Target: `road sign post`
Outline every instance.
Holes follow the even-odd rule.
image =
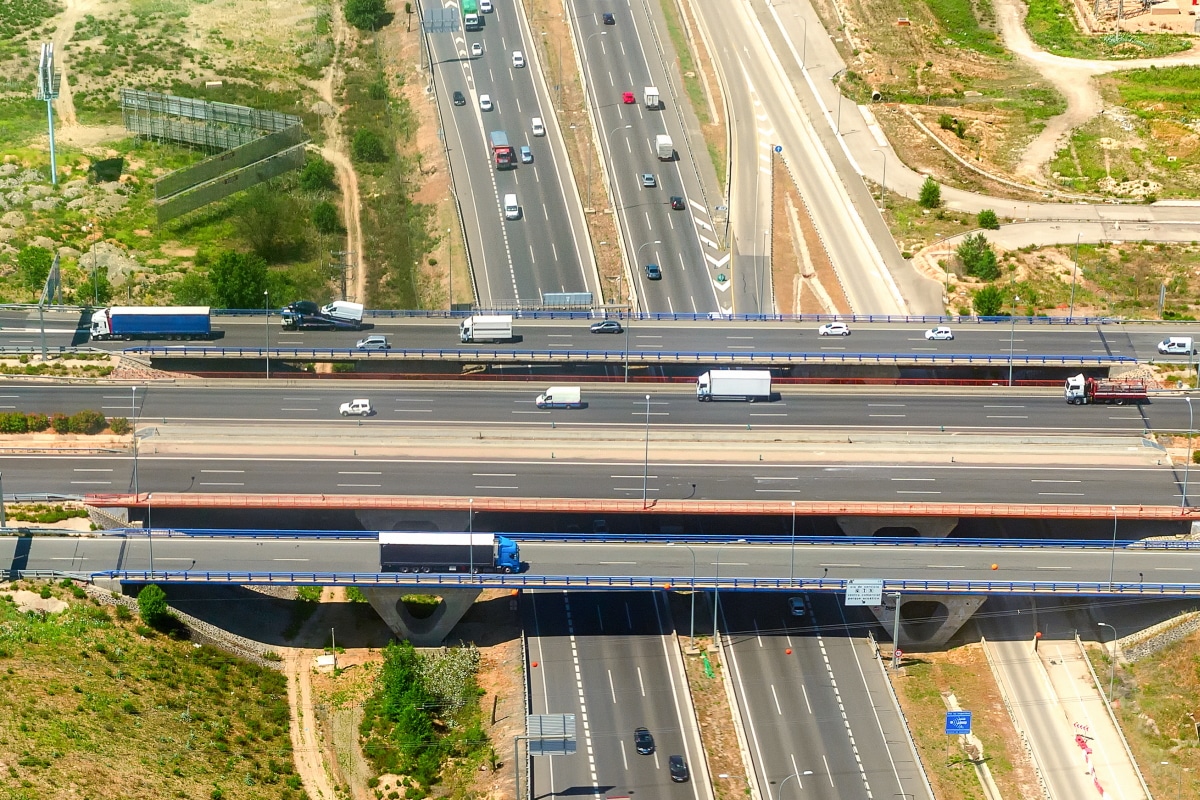
[[[968,711],[947,711],[945,722],[945,735],[969,735],[972,731],[972,712]]]

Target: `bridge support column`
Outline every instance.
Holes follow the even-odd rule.
[[[949,535],[959,522],[958,518],[950,517],[881,517],[859,516],[839,516],[836,520],[842,531],[848,536],[861,537],[875,536],[881,529],[913,529],[918,536],[930,538],[943,538]]]
[[[910,597],[901,595],[899,648],[904,651],[918,651],[940,648],[948,642],[986,600],[986,596],[968,595],[915,594]],[[896,641],[894,627],[896,619],[894,599],[884,595],[889,604],[871,607],[871,611]]]
[[[435,591],[423,591],[419,589],[391,588],[372,588],[361,586],[361,591],[371,605],[395,634],[419,647],[433,647],[441,645],[445,637],[462,618],[481,593],[482,589],[442,587]],[[401,601],[402,596],[420,594],[440,597],[441,601],[431,616],[424,618],[414,617]]]

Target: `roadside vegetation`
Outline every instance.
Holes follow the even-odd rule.
[[[208,647],[194,647],[167,618],[145,619],[122,606],[103,606],[87,599],[83,589],[66,580],[60,584],[22,582],[0,590],[0,737],[8,757],[0,794],[14,800],[56,797],[129,797],[300,800],[306,796],[292,767],[286,682],[281,674],[246,663]],[[13,600],[17,589],[34,592],[42,601],[59,600],[67,605],[61,613],[25,612]]]
[[[1049,52],[1061,56],[1080,59],[1133,59],[1160,57],[1187,50],[1191,47],[1192,37],[1178,34],[1122,31],[1098,35],[1087,35],[1079,30],[1074,7],[1066,0],[1029,0],[1025,26],[1034,42]]]

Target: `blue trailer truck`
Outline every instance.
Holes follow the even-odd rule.
[[[381,571],[410,573],[429,572],[494,572],[512,573],[520,571],[521,565],[517,543],[513,540],[491,533],[390,531],[380,531],[379,536]]]
[[[111,307],[93,312],[90,328],[90,339],[100,341],[114,339],[132,340],[139,339],[191,340],[212,338],[210,307]]]

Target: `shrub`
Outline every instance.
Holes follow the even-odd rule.
[[[0,433],[12,433],[17,434],[27,432],[27,420],[26,415],[20,412],[7,412],[0,415]]]
[[[331,234],[336,233],[340,230],[341,226],[336,207],[328,201],[321,201],[314,206],[312,212],[312,221],[317,231],[324,234]]]
[[[116,605],[115,617],[120,621],[128,621],[132,618],[132,614],[126,605]]]
[[[54,413],[50,419],[50,425],[54,432],[60,434],[65,434],[69,432],[69,419],[65,414],[59,413]]]
[[[264,292],[267,288],[267,263],[261,256],[254,253],[242,253],[231,251],[223,251],[210,271],[209,275],[216,303],[224,308],[239,309],[261,309],[264,303]]]
[[[385,24],[387,13],[384,0],[346,0],[344,11],[346,20],[354,26],[362,30],[377,30]]]
[[[47,430],[50,424],[46,415],[39,413],[26,414],[27,431],[32,432],[41,432]]]
[[[362,162],[380,163],[388,161],[388,155],[382,138],[373,131],[366,129],[359,129],[355,134],[352,141],[352,155],[354,160]]]
[[[98,434],[107,427],[107,420],[100,412],[85,409],[70,416],[68,420],[68,432],[82,434]]]
[[[131,430],[131,426],[128,419],[123,417],[114,417],[109,420],[109,426],[112,432],[117,435],[123,435],[128,434]]]
[[[41,291],[48,277],[53,261],[53,252],[46,248],[32,245],[22,248],[17,255],[17,272],[21,282],[27,289],[36,292]]]
[[[977,214],[977,224],[982,228],[990,230],[998,230],[1000,226],[998,218],[994,210],[988,209],[984,209]]]
[[[980,316],[995,316],[999,314],[1004,302],[1003,294],[999,288],[993,285],[988,285],[973,293],[972,298],[975,313]]]
[[[931,176],[927,176],[921,187],[918,200],[919,205],[928,209],[933,209],[941,206],[940,186]]]
[[[308,160],[301,172],[299,182],[301,188],[307,191],[317,191],[332,188],[335,172],[333,165],[319,156]]]
[[[967,235],[955,251],[964,267],[965,274],[987,281],[995,280],[1000,275],[1000,271],[995,254],[985,236],[981,233]]]
[[[142,619],[146,624],[156,627],[161,624],[168,616],[167,602],[165,592],[156,584],[148,584],[142,588],[137,597],[139,612]]]

